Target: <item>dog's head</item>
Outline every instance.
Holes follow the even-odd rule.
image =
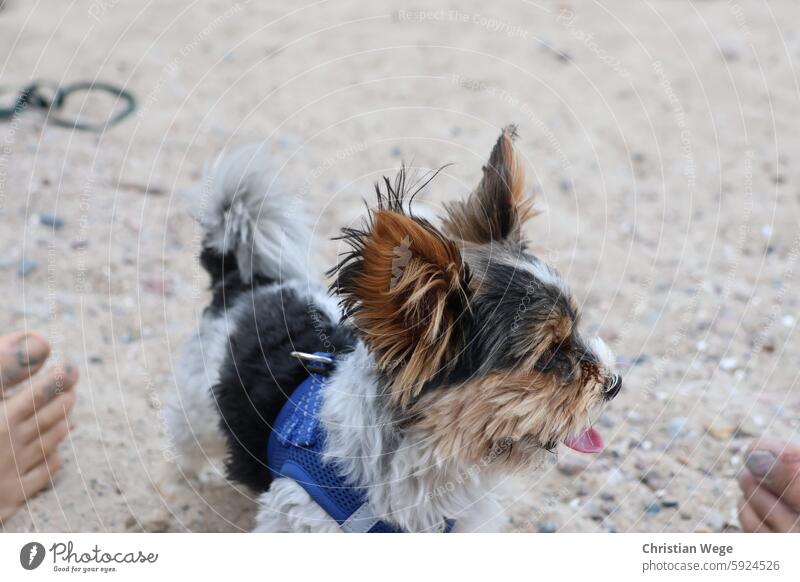
[[[559,272],[528,252],[522,226],[534,213],[524,194],[524,168],[513,146],[514,127],[505,128],[493,149],[479,185],[466,201],[448,205],[441,230],[404,209],[405,174],[401,172],[393,185],[386,179],[384,191],[378,188],[378,204],[363,229],[345,229],[343,237],[352,250],[334,270],[333,291],[339,294],[345,312],[376,359],[384,395],[406,425],[425,432],[439,457],[474,462],[487,459],[526,463],[538,449],[553,449],[559,442],[588,453],[603,448],[600,437],[590,424],[603,405],[620,391],[621,379],[614,371],[613,355],[600,339],[585,339],[579,332],[579,308]]]

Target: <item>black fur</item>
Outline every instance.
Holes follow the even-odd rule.
[[[276,282],[272,278],[254,274],[251,283],[244,283],[239,273],[237,261],[233,252],[222,255],[215,250],[204,246],[200,256],[200,263],[209,274],[211,279],[212,301],[206,309],[213,315],[221,315],[226,307],[234,304],[238,296],[253,289]]]
[[[223,268],[217,271],[224,276],[214,283],[214,300],[209,308],[217,312],[236,306],[239,311],[238,317],[230,323],[233,330],[229,342],[229,352],[221,367],[219,381],[212,390],[221,416],[220,425],[227,441],[226,465],[228,477],[257,491],[264,491],[270,486],[271,478],[266,462],[267,441],[278,412],[294,389],[309,375],[301,361],[289,356],[291,351],[324,351],[338,353],[351,349],[354,342],[348,328],[335,323],[311,302],[293,289],[269,283],[243,284],[237,273]]]
[[[530,346],[530,330],[553,313],[558,312],[572,319],[576,327],[579,317],[570,304],[569,299],[558,288],[542,283],[529,271],[501,261],[490,261],[482,267],[481,289],[473,294],[468,314],[465,314],[466,335],[469,339],[451,369],[446,370],[426,385],[423,395],[439,387],[454,386],[488,372],[512,369],[520,364]],[[568,346],[559,346],[546,354],[536,366],[542,372],[571,370],[568,360],[571,352],[579,354],[581,358],[593,358],[577,334],[573,334]],[[536,258],[520,250],[516,256],[518,261],[533,262]]]

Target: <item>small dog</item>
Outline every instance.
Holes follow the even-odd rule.
[[[212,299],[185,350],[169,412],[170,431],[184,471],[193,473],[225,442],[227,477],[262,493],[255,531],[353,531],[351,523],[335,518],[313,496],[301,479],[287,477],[268,464],[267,445],[295,388],[309,378],[309,360],[296,359],[291,352],[328,352],[335,360],[317,394],[290,406],[315,408],[288,428],[290,433],[303,418],[319,417],[307,431],[320,433],[318,453],[347,486],[360,489],[371,525],[380,519],[390,530],[411,532],[452,531],[495,531],[504,527],[503,509],[491,492],[497,480],[536,465],[560,443],[583,452],[599,452],[604,444],[591,422],[622,387],[612,353],[599,337],[588,340],[579,335],[579,307],[559,273],[528,251],[523,226],[535,213],[525,193],[524,167],[514,147],[515,127],[504,128],[483,169],[482,179],[468,199],[447,205],[439,228],[411,211],[409,186],[404,171],[377,188],[377,200],[362,228],[344,228],[341,239],[350,250],[332,270],[330,294],[312,280],[307,263],[310,230],[286,212],[286,197],[276,196],[271,173],[258,161],[257,148],[247,148],[217,163],[194,205],[205,234],[200,261],[211,277]]]

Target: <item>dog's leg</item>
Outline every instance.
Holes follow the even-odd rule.
[[[318,505],[311,498],[305,490],[293,480],[281,478],[272,482],[269,490],[261,495],[259,499],[261,507],[256,518],[256,525],[253,531],[262,533],[266,532],[281,533],[291,532],[310,533],[333,533],[342,531],[338,524]]]
[[[225,315],[215,317],[205,314],[201,322],[199,332],[187,342],[176,370],[176,389],[170,394],[166,410],[166,417],[169,441],[166,456],[168,460],[176,463],[186,477],[195,478],[200,477],[202,470],[207,467],[212,459],[220,459],[224,454],[224,440],[219,425],[219,414],[213,396],[212,388],[218,380],[220,368],[228,348],[229,323]]]

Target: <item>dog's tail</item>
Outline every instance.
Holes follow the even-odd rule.
[[[306,215],[300,200],[287,194],[280,186],[260,144],[245,146],[219,158],[207,168],[201,187],[191,192],[189,202],[194,215],[205,231],[201,261],[212,277],[212,283],[225,276],[238,272],[241,282],[247,284],[256,281],[281,281],[308,278],[308,250],[311,237]]]

